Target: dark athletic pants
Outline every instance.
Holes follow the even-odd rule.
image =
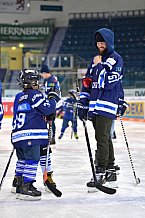
[[[99,167],[101,167],[105,168],[109,166],[110,168],[113,164],[114,165],[115,158],[114,157],[114,151],[112,142],[110,133],[112,124],[112,119],[99,115],[95,115],[92,120],[94,129],[95,129],[95,138],[97,142],[97,162]]]

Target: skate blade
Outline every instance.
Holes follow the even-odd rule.
[[[114,171],[114,172],[108,169],[107,171],[106,169],[106,173],[112,173],[118,175],[120,174],[119,170]]]
[[[16,187],[12,187],[11,192],[12,193],[16,194]]]
[[[88,187],[88,193],[92,193],[99,192],[99,190],[95,187]]]
[[[16,193],[16,199],[20,199],[20,193]]]
[[[106,182],[105,186],[109,188],[116,188],[114,189],[119,188],[118,184],[114,181],[111,181],[113,182]]]
[[[34,201],[41,200],[41,196],[37,196],[33,197],[34,196],[20,194],[19,197],[20,200],[29,201]]]

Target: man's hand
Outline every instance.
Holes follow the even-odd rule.
[[[87,120],[87,116],[89,107],[88,106],[84,106],[80,103],[79,102],[77,106],[78,108],[78,116],[80,120],[84,120],[82,119]]]
[[[128,106],[127,102],[123,101],[125,100],[120,100],[118,105],[117,114],[121,115],[122,116],[123,116]]]
[[[94,64],[96,64],[97,66],[97,64],[102,62],[102,56],[98,55],[96,56],[95,56],[93,60]]]

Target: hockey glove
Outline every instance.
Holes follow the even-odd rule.
[[[128,106],[127,102],[123,101],[125,100],[120,100],[118,106],[117,114],[121,114],[119,115],[123,116]]]
[[[80,120],[84,120],[82,119],[87,120],[87,116],[89,107],[88,106],[84,106],[80,103],[78,103],[78,116]]]
[[[48,99],[55,99],[57,103],[60,99],[60,96],[59,98],[60,94],[60,90],[54,87],[53,90],[48,93]]]
[[[83,86],[88,89],[89,88],[91,87],[92,83],[92,78],[90,77],[85,77],[82,81]]]

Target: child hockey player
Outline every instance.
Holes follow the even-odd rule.
[[[48,141],[48,136],[47,121],[52,118],[53,114],[55,114],[56,103],[59,101],[57,90],[51,91],[48,96],[48,99],[45,99],[42,93],[38,90],[39,86],[38,82],[40,78],[39,72],[31,69],[26,69],[21,71],[19,77],[20,81],[23,91],[17,94],[15,98],[14,104],[13,127],[11,138],[13,146],[16,150],[17,160],[15,173],[17,181],[16,184],[16,193],[18,193],[17,198],[24,200],[41,200],[41,192],[36,189],[33,184],[36,180],[36,176],[38,164],[39,161],[41,161],[40,156],[46,156],[46,149],[44,150],[42,149],[47,147]],[[44,161],[44,158],[43,160],[45,166],[46,157]],[[43,150],[43,154],[41,154]]]
[[[74,131],[74,136],[77,140],[78,139],[77,130],[77,108],[76,91],[74,90],[69,90],[70,97],[65,100],[64,103],[63,107],[64,113],[63,121],[62,125],[61,132],[60,136],[57,138],[61,139],[62,138],[64,133],[66,129],[69,125],[69,122],[73,123],[72,124],[72,134]]]

